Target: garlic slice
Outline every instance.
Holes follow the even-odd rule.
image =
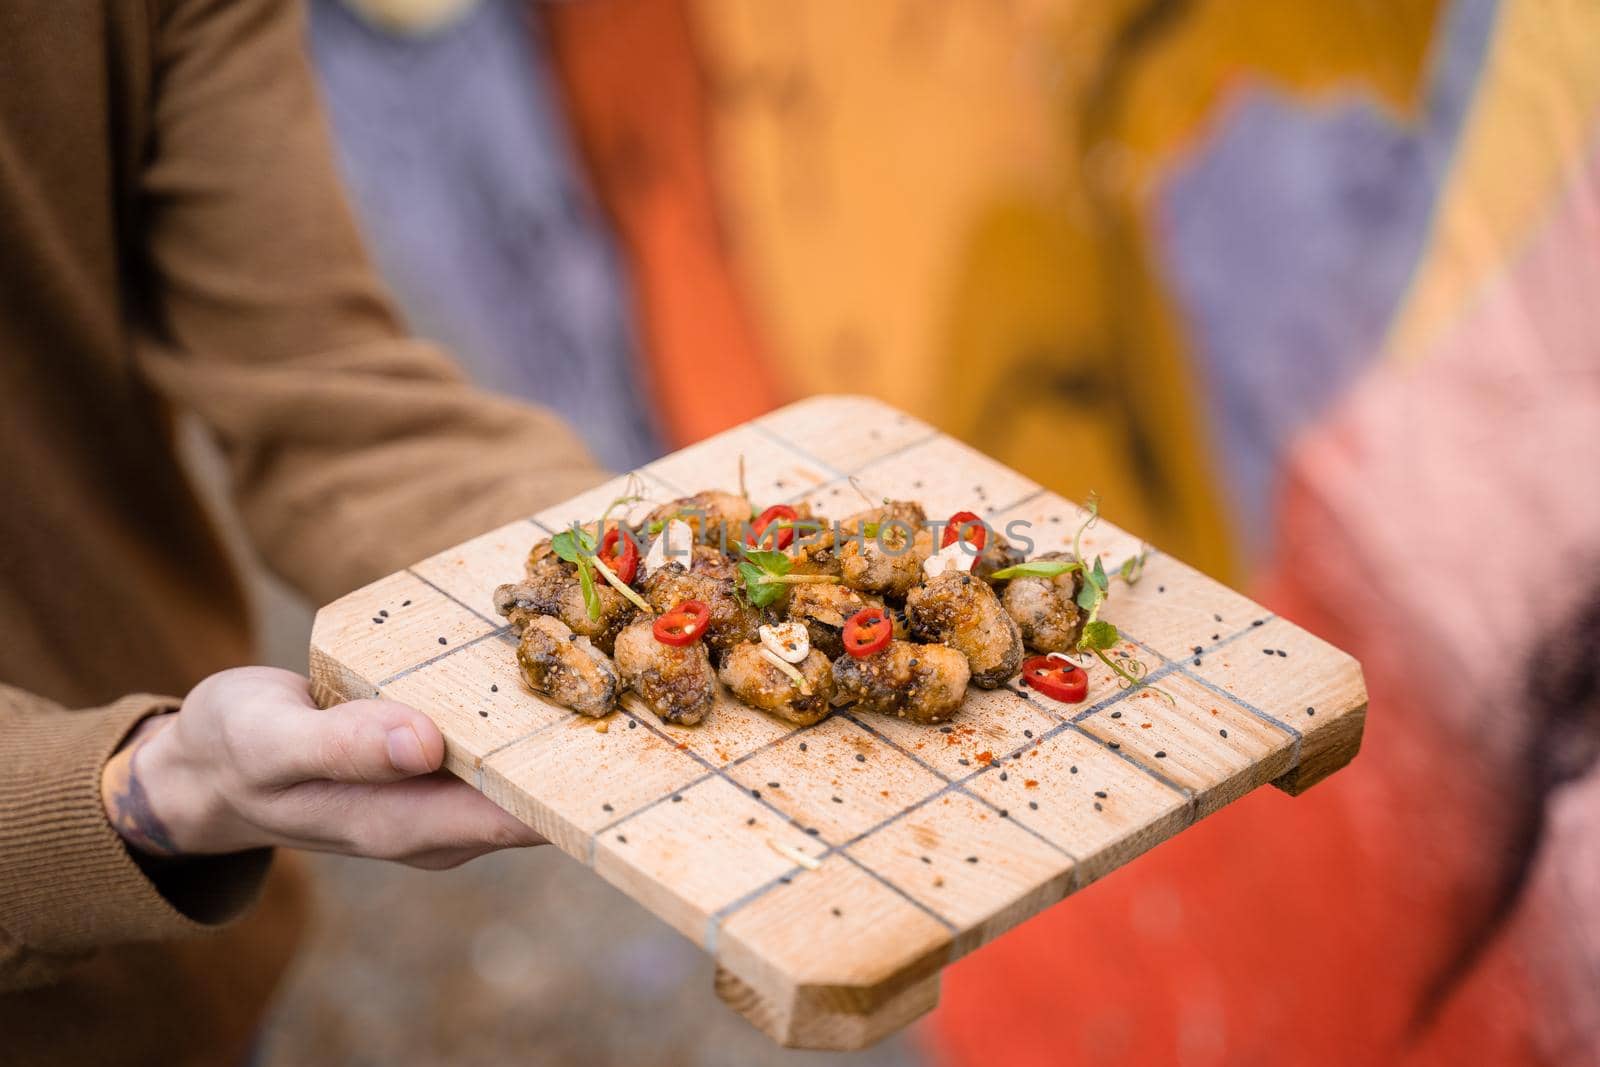
[[[773,653],[770,649],[763,647],[760,653],[763,658],[788,676],[804,696],[811,696],[812,692],[803,674],[792,665]]]
[[[929,578],[937,577],[949,570],[970,571],[977,554],[976,550],[969,550],[967,542],[959,539],[940,549],[923,562],[924,573]]]
[[[762,645],[776,656],[790,664],[798,664],[806,658],[810,651],[809,634],[805,626],[797,621],[774,625],[761,625],[757,631]]]
[[[665,525],[652,544],[641,563],[643,574],[649,574],[671,562],[679,562],[688,570],[692,560],[692,551],[695,541],[693,529],[681,519],[671,519]],[[669,546],[673,554],[669,558],[667,551]]]

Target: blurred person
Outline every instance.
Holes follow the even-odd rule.
[[[369,269],[339,190],[306,59],[300,5],[261,0],[70,4],[22,0],[0,7],[0,407],[0,837],[0,1059],[7,1063],[239,1063],[305,916],[304,884],[275,846],[321,849],[436,868],[539,838],[464,784],[438,774],[444,742],[428,718],[403,705],[366,699],[319,711],[302,676],[254,667],[241,586],[175,453],[174,418],[189,412],[209,427],[229,465],[232,493],[252,542],[269,566],[319,603],[599,480],[597,467],[553,415],[471,389],[440,351],[407,338]]]

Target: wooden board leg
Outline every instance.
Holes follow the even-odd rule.
[[[1349,763],[1358,753],[1363,735],[1366,704],[1341,715],[1329,728],[1307,738],[1297,766],[1272,781],[1273,785],[1291,795],[1297,796]]]
[[[857,1050],[870,1046],[931,1010],[939,1001],[940,971],[904,988],[866,1013],[824,1008],[802,996],[793,1003],[775,1004],[728,970],[718,966],[714,980],[715,991],[722,1000],[779,1043],[789,1047],[822,1050]]]

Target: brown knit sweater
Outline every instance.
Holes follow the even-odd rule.
[[[244,601],[215,534],[173,454],[172,417],[190,411],[211,429],[229,462],[234,495],[253,542],[269,565],[316,600],[325,600],[440,548],[594,484],[598,472],[553,416],[471,390],[439,352],[404,337],[364,258],[338,186],[304,51],[299,7],[284,0],[9,0],[0,6],[0,683],[0,1061],[238,1063],[304,910],[282,858],[261,899],[266,853],[199,861],[153,884],[134,863],[102,813],[97,783],[102,764],[139,719],[168,707],[204,674],[249,660]]]

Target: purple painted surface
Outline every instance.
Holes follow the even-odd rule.
[[[508,0],[487,0],[472,7],[461,19],[424,36],[409,39],[376,30],[338,0],[316,0],[311,6],[311,44],[337,141],[342,169],[370,249],[417,332],[447,345],[475,379],[494,389],[549,405],[569,419],[602,462],[620,470],[660,455],[661,445],[638,384],[640,366],[627,287],[612,237],[586,188],[526,5]]]
[[[1199,379],[1204,383],[1212,443],[1242,538],[1265,538],[1270,528],[1277,473],[1284,451],[1299,430],[1317,420],[1374,359],[1423,248],[1436,196],[1470,102],[1493,22],[1494,0],[1458,0],[1442,17],[1429,64],[1421,117],[1415,126],[1401,127],[1358,84],[1332,101],[1308,105],[1262,82],[1250,83],[1226,105],[1212,135],[1170,175],[1158,195],[1159,259],[1188,327]],[[1246,555],[1260,555],[1266,545],[1246,540]]]

